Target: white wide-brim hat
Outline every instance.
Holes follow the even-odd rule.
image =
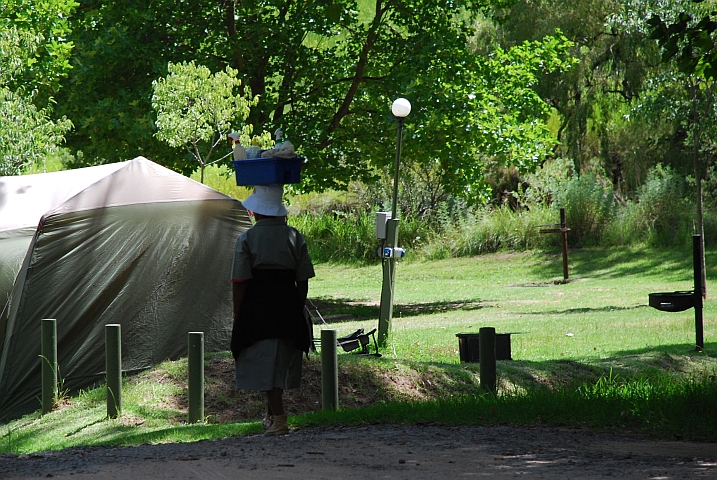
[[[266,216],[286,216],[287,210],[282,201],[283,189],[283,185],[257,185],[254,189],[253,193],[241,203],[248,210]]]

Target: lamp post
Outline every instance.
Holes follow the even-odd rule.
[[[392,112],[397,120],[397,137],[396,154],[394,168],[393,191],[391,217],[386,224],[386,241],[385,245],[392,253],[389,257],[383,256],[383,279],[379,315],[378,341],[381,346],[386,346],[388,339],[392,317],[396,256],[393,252],[398,245],[398,220],[397,207],[399,176],[403,123],[405,118],[411,111],[411,103],[403,97],[394,101],[392,105]]]

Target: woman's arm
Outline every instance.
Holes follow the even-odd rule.
[[[297,289],[301,303],[302,307],[305,303],[307,298],[308,292],[308,280],[304,280],[302,281],[296,281]]]

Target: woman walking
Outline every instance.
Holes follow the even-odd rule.
[[[308,353],[312,334],[304,315],[304,305],[308,291],[308,280],[315,276],[304,238],[298,231],[286,223],[287,210],[282,201],[283,189],[281,185],[255,186],[254,191],[242,204],[254,216],[255,224],[238,238],[235,247],[232,271],[234,325],[232,334],[231,347],[235,360],[236,385],[238,389],[263,391],[267,403],[267,411],[262,423],[267,436],[288,434],[287,416],[283,406],[283,390],[300,387],[303,353]]]

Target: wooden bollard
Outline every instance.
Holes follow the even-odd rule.
[[[481,388],[486,392],[495,393],[497,377],[496,370],[496,350],[495,346],[496,340],[495,328],[491,327],[483,327],[479,329],[479,341],[480,383]]]
[[[338,394],[338,377],[337,354],[337,334],[336,330],[321,330],[321,370],[322,392],[322,410],[327,411],[337,411],[339,403]]]
[[[110,418],[117,418],[121,413],[122,408],[121,345],[121,326],[118,324],[107,324],[105,327],[105,352],[106,374],[107,416]]]
[[[195,423],[204,420],[204,332],[188,332],[188,414],[190,423]]]
[[[57,340],[56,319],[41,319],[41,357],[42,405],[42,415],[48,413],[52,410],[57,399],[58,370],[57,365]]]

